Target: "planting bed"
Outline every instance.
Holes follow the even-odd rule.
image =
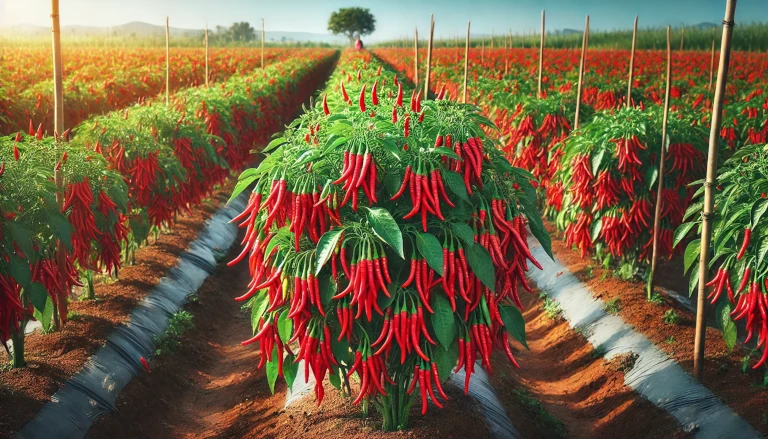
[[[27,337],[28,367],[20,369],[3,369],[0,373],[0,412],[4,413],[0,420],[0,437],[10,437],[35,415],[62,384],[78,371],[98,347],[102,345],[106,337],[116,326],[124,323],[132,310],[177,262],[179,256],[196,237],[199,232],[221,203],[225,202],[231,186],[217,190],[211,197],[211,201],[194,210],[189,216],[181,216],[173,229],[160,235],[152,244],[139,250],[136,255],[136,264],[126,267],[121,271],[119,280],[107,280],[96,284],[96,301],[72,301],[70,309],[72,321],[59,332],[45,334],[38,331]]]

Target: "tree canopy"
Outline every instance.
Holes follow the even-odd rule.
[[[371,34],[375,29],[376,19],[367,8],[352,7],[350,8],[342,8],[332,13],[329,19],[328,26],[328,30],[334,34],[341,34],[346,35],[352,44],[356,36],[361,36]]]

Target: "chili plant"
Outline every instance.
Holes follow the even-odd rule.
[[[254,184],[246,209],[234,220],[246,229],[242,252],[232,263],[247,259],[252,278],[248,291],[236,300],[249,301],[255,335],[243,345],[259,342],[270,386],[282,375],[290,387],[302,361],[304,378],[314,375],[317,403],[323,400],[325,379],[339,389],[356,373],[361,383],[353,404],[373,404],[382,416],[385,431],[407,428],[409,411],[419,390],[422,415],[427,413],[428,399],[440,408],[447,398],[441,384],[454,368],[466,370],[466,392],[477,360],[491,372],[491,352],[501,349],[516,366],[509,336],[525,344],[525,331],[518,288],[530,290],[524,275],[530,264],[540,267],[526,241],[526,224],[550,253],[550,243],[538,213],[531,173],[511,166],[482,130],[492,124],[471,105],[459,104],[439,94],[437,100],[425,100],[366,54],[347,52],[331,79],[321,102],[309,109],[265,148],[267,156],[258,168],[244,171],[232,197]]]
[[[623,273],[636,273],[636,263],[646,261],[651,257],[654,214],[658,173],[658,156],[661,146],[661,112],[654,108],[646,110],[635,108],[623,108],[612,114],[598,113],[591,123],[572,133],[565,141],[562,168],[553,179],[563,186],[562,209],[554,221],[559,228],[565,231],[566,244],[578,247],[583,257],[591,253],[607,267],[614,262],[620,263]],[[686,186],[703,175],[703,152],[705,135],[701,128],[679,114],[672,114],[669,119],[666,171],[662,192],[661,227],[659,234],[660,255],[671,257],[673,253],[672,242],[673,231],[682,222],[685,209],[690,203],[693,191]]]
[[[760,368],[768,358],[768,351],[765,344],[768,337],[768,303],[765,296],[768,291],[768,230],[765,226],[768,219],[765,214],[768,209],[768,146],[753,145],[741,148],[721,166],[718,172],[713,221],[710,267],[714,274],[706,286],[711,288],[707,297],[713,305],[717,306],[716,316],[726,343],[732,349],[738,333],[734,321],[745,321],[747,333],[745,343],[749,343],[757,334],[757,346],[763,348],[763,353],[752,368]],[[694,227],[701,233],[704,185],[702,181],[697,181],[694,186],[699,186],[694,197],[694,201],[685,214],[685,222],[675,231],[675,244],[682,242]],[[684,253],[684,268],[686,273],[697,265],[701,251],[699,238],[688,243]],[[698,285],[698,270],[691,270],[689,286],[691,293]]]

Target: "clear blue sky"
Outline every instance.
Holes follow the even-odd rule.
[[[211,27],[230,24],[235,21],[248,21],[255,25],[261,18],[265,18],[266,30],[326,33],[327,17],[338,7],[359,6],[370,8],[377,18],[377,31],[367,39],[374,40],[390,39],[412,33],[415,26],[426,32],[430,13],[435,13],[436,36],[448,37],[465,32],[467,19],[472,19],[472,33],[524,32],[529,33],[538,25],[540,10],[547,9],[547,28],[552,30],[566,28],[582,29],[586,13],[590,14],[591,28],[597,30],[630,27],[635,15],[640,15],[640,26],[654,26],[692,24],[703,22],[721,22],[724,12],[725,0],[643,0],[632,2],[620,0],[383,0],[155,0],[61,0],[61,24],[97,25],[106,26],[138,21],[162,24],[167,14],[173,27],[202,28],[207,22]],[[27,23],[50,26],[50,0],[0,0],[0,25]],[[738,0],[736,22],[768,21],[768,0]]]

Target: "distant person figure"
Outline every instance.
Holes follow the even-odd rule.
[[[355,49],[358,50],[362,50],[363,48],[363,44],[359,36],[358,37],[355,43]]]

